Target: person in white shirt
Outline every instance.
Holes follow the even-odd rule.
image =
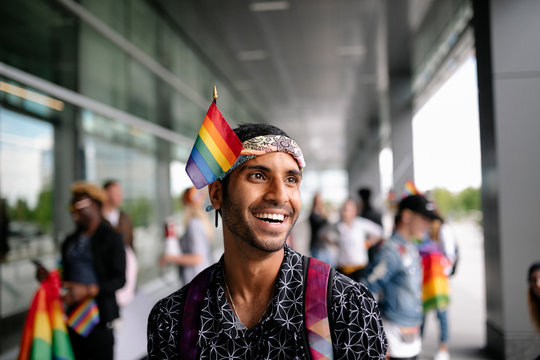
[[[341,221],[336,225],[337,233],[338,253],[337,270],[346,275],[349,275],[365,267],[368,263],[368,248],[382,239],[383,230],[381,226],[371,220],[357,216],[358,213],[356,204],[352,199],[348,199],[343,204],[341,210]]]

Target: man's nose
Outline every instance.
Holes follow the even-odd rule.
[[[273,201],[277,204],[282,204],[288,201],[288,194],[286,186],[284,182],[280,179],[275,178],[270,181],[268,185],[267,191],[265,195],[265,199]]]

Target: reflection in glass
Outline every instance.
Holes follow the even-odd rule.
[[[32,282],[34,268],[28,260],[35,257],[51,256],[54,252],[54,244],[52,236],[53,205],[52,198],[54,130],[51,124],[0,107],[0,196],[5,209],[3,225],[8,221],[7,237],[2,256],[1,287],[1,317],[25,310],[36,284]]]

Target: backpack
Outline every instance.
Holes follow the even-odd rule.
[[[306,351],[314,359],[334,359],[333,355],[328,306],[332,295],[331,290],[332,279],[334,275],[334,269],[327,264],[315,258],[303,256],[303,270],[305,282],[304,293],[304,321],[305,325],[304,344]],[[182,325],[180,333],[180,352],[184,359],[197,359],[198,348],[197,342],[200,314],[206,292],[209,286],[213,266],[210,266],[197,275],[192,281],[187,292],[182,319]]]

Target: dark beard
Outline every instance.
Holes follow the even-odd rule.
[[[242,219],[237,216],[239,206],[227,196],[224,193],[221,211],[223,226],[226,227],[233,234],[249,245],[264,252],[271,253],[279,251],[283,249],[287,239],[297,219],[295,221],[284,238],[280,243],[274,245],[272,244],[267,244],[261,241],[256,241],[256,238],[251,229],[244,223]]]

